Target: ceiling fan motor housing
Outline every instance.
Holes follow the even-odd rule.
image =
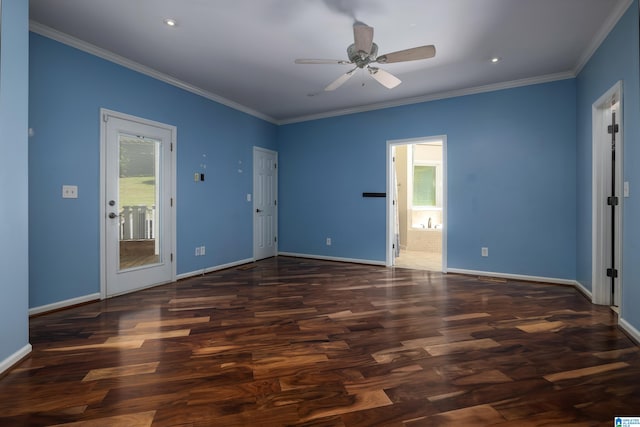
[[[352,62],[359,68],[363,68],[372,62],[375,62],[377,56],[378,48],[377,44],[373,43],[372,44],[370,53],[365,52],[356,50],[355,44],[351,44],[347,49],[348,58]]]

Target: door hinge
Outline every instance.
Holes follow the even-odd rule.
[[[607,198],[607,205],[610,206],[616,206],[619,204],[619,200],[618,197],[614,196],[611,196]]]
[[[277,242],[277,236],[274,236],[274,242]]]
[[[274,163],[274,169],[277,169],[277,163]]]
[[[274,206],[277,206],[277,200],[274,200]]]
[[[173,199],[171,196],[170,201],[170,207],[173,207]]]
[[[172,252],[170,255],[170,262],[174,262],[173,261],[174,256]]]
[[[393,207],[394,205],[395,207],[396,202],[394,199],[392,202]]]
[[[618,270],[613,268],[608,268],[606,272],[607,277],[611,277],[616,278],[618,277]]]
[[[171,142],[170,145],[170,151],[173,152],[173,142]]]
[[[609,125],[607,129],[608,129],[608,134],[618,133],[619,131],[619,125],[617,124],[613,125]]]
[[[392,249],[395,249],[395,244],[392,244]]]
[[[103,120],[105,123],[108,122],[108,116],[107,114],[103,114]]]

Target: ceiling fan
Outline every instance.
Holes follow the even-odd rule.
[[[400,84],[401,80],[387,71],[371,65],[373,63],[384,64],[434,58],[436,51],[434,45],[427,45],[393,52],[378,56],[378,46],[373,41],[373,28],[361,22],[355,22],[353,26],[354,36],[354,42],[347,49],[348,60],[312,59],[296,59],[295,64],[355,64],[354,68],[342,75],[325,87],[323,91],[333,91],[342,85],[353,76],[356,70],[366,68],[371,76],[382,85],[390,90]]]

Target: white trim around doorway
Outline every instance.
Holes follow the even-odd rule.
[[[622,259],[623,213],[624,198],[622,193],[623,181],[623,122],[624,118],[623,109],[623,92],[622,81],[619,81],[592,104],[592,279],[593,304],[612,305],[609,282],[606,278],[607,249],[605,242],[610,238],[611,230],[605,220],[607,216],[605,201],[611,189],[605,187],[604,174],[611,169],[607,164],[610,160],[609,140],[605,140],[607,133],[607,119],[610,115],[611,105],[617,104],[616,112],[619,119],[619,131],[616,138],[616,194],[619,198],[619,202],[614,220],[616,225],[615,236],[616,266],[612,266],[618,270],[617,301],[620,307],[620,317],[622,317],[622,301],[620,297],[622,289],[623,278]]]
[[[447,231],[448,227],[447,204],[447,135],[438,135],[432,136],[406,139],[392,140],[387,140],[387,155],[386,168],[387,186],[386,229],[386,267],[393,267],[394,251],[393,245],[394,239],[394,220],[393,216],[394,204],[394,189],[393,187],[394,179],[392,175],[393,171],[393,147],[403,145],[411,145],[421,143],[442,142],[442,183],[443,187],[442,204],[442,216],[443,220],[442,239],[442,272],[447,273]]]

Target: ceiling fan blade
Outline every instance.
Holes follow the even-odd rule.
[[[365,52],[367,55],[371,53],[371,51],[373,40],[373,28],[363,23],[358,22],[353,25],[354,35],[354,41],[355,47],[357,52]]]
[[[342,85],[348,80],[349,80],[358,68],[359,67],[357,67],[342,75],[335,80],[327,86],[324,90],[327,91],[332,91],[336,89]]]
[[[321,59],[310,59],[300,58],[302,59],[298,59],[294,60],[295,64],[351,64],[351,62],[349,61],[343,60]]]
[[[368,70],[372,77],[382,85],[389,89],[391,89],[397,86],[401,83],[401,80],[396,77],[390,73],[384,70],[380,69],[376,67],[368,67]]]
[[[380,56],[375,60],[379,63],[391,63],[426,59],[434,57],[436,53],[435,45],[425,45],[427,46],[422,46],[399,51],[388,53]]]

